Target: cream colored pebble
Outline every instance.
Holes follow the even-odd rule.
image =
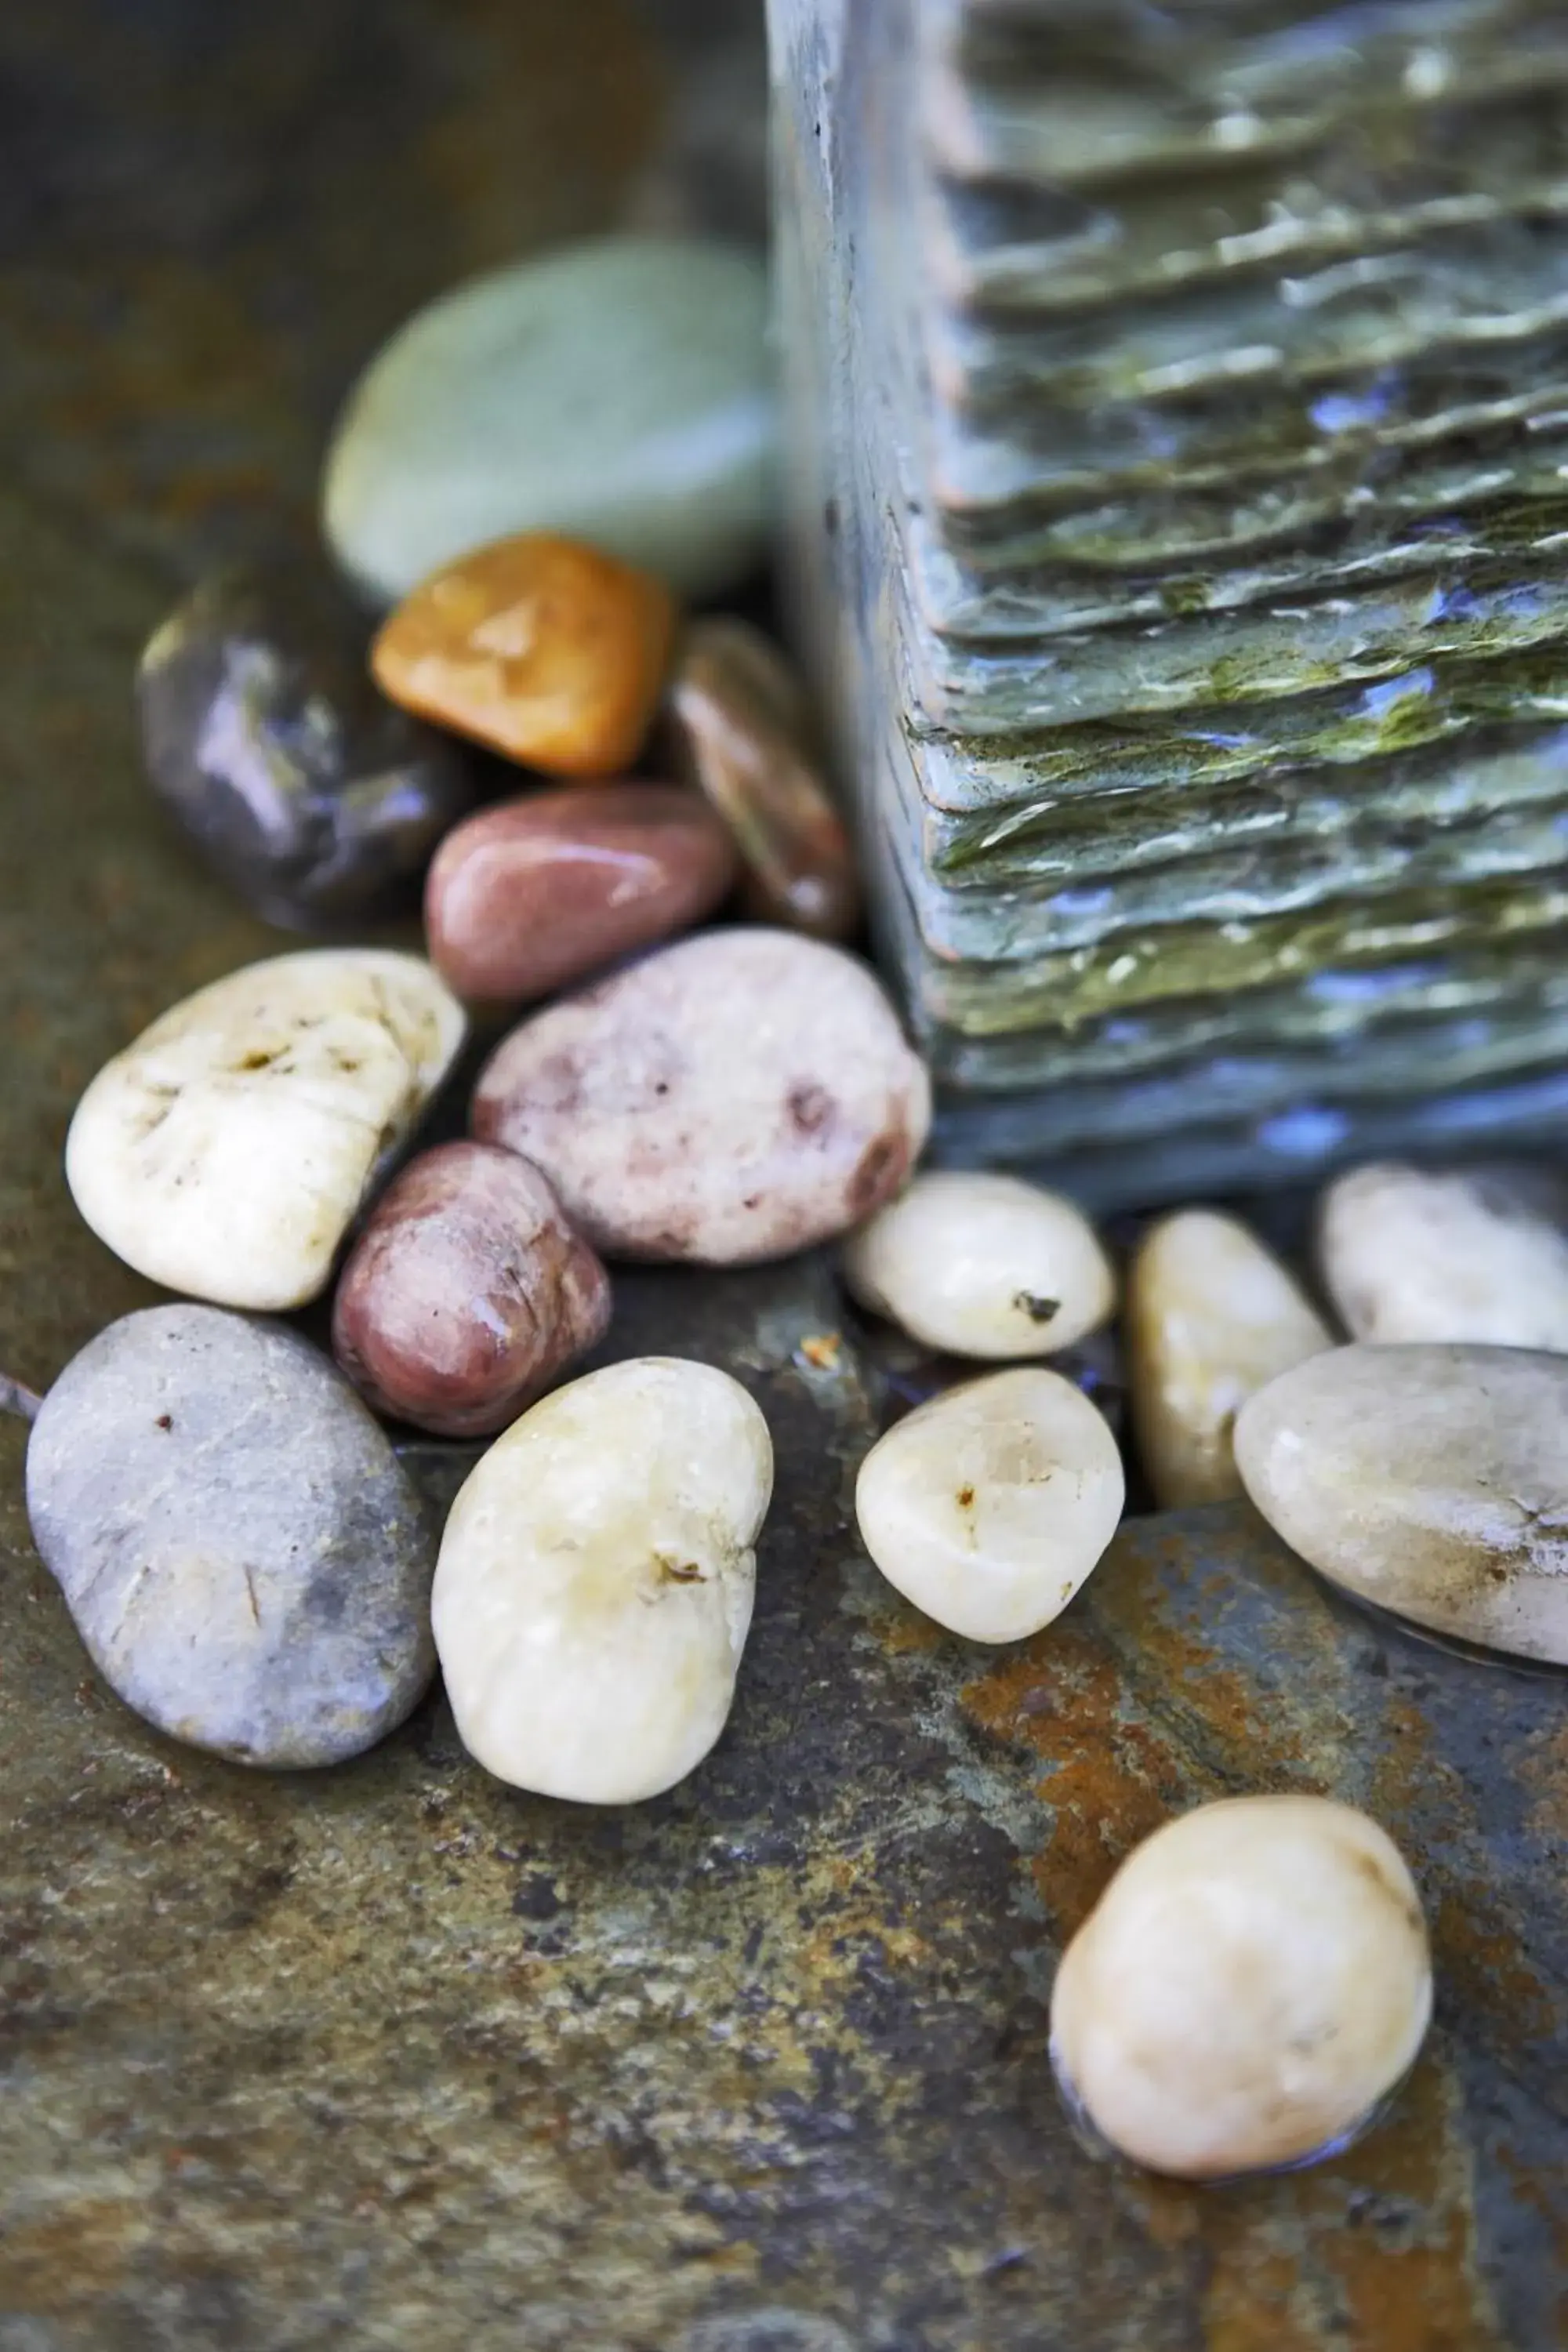
[[[652,1797],[686,1777],[712,1748],[727,1718],[754,1600],[754,1543],[770,1499],[773,1463],[766,1421],[745,1390],[725,1373],[699,1362],[645,1357],[580,1377],[532,1407],[489,1449],[461,1488],[448,1518],[434,1584],[435,1639],[460,1738],[480,1764],[501,1780],[538,1793],[590,1802],[624,1803]]]
[[[1140,2164],[1179,2178],[1213,2179],[1302,2162],[1329,2152],[1364,2120],[1415,2059],[1430,2016],[1432,1990],[1426,1935],[1417,1894],[1400,1853],[1381,1828],[1359,1811],[1319,1797],[1265,1794],[1211,1803],[1166,1824],[1124,1862],[1063,1958],[1051,2000],[1051,2055],[1064,2090],[1107,2141]]]
[[[200,1299],[247,1309],[286,1309],[305,1304],[326,1286],[341,1241],[371,1185],[411,1129],[458,1053],[467,1028],[461,1006],[422,959],[390,951],[321,950],[287,955],[238,970],[172,1007],[98,1074],[79,1101],[67,1140],[66,1175],[80,1214],[109,1248],[146,1277]]]
[[[1250,1394],[1298,1361],[1333,1345],[1329,1330],[1287,1271],[1242,1223],[1209,1210],[1188,1210],[1163,1219],[1143,1239],[1129,1276],[1126,1312],[1129,1381],[1141,1456],[1156,1504],[1169,1509],[1237,1496],[1243,1491],[1231,1448],[1235,1415]]]
[[[1251,1501],[1278,1534],[1318,1570],[1357,1596],[1442,1633],[1557,1664],[1568,1664],[1568,1517],[1563,1505],[1564,1433],[1568,1431],[1568,1356],[1482,1345],[1355,1345],[1328,1351],[1294,1367],[1247,1401],[1235,1426],[1235,1459]]]
[[[931,1171],[917,1176],[902,1194],[864,1223],[844,1246],[844,1279],[856,1299],[931,1347],[983,1360],[1043,1357],[1068,1347],[1108,1318],[1115,1300],[1115,1276],[1090,1223],[1071,1202],[1014,1177],[979,1172]]]
[[[1363,1167],[1338,1180],[1325,1193],[1320,1215],[1320,1245],[1325,1282],[1352,1339],[1380,1344],[1426,1341],[1486,1343],[1561,1351],[1568,1350],[1568,1234],[1562,1228],[1562,1187],[1552,1201],[1535,1171],[1437,1173],[1388,1162]]]
[[[861,1464],[855,1507],[862,1540],[878,1568],[914,1605],[955,1633],[987,1643],[1017,1640],[1050,1622],[1064,1609],[1102,1555],[1120,1521],[1125,1482],[1117,1444],[1099,1411],[1062,1376],[1040,1367],[1019,1367],[970,1381],[934,1397],[885,1433]]]

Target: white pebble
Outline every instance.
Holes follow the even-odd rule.
[[[534,1792],[588,1802],[626,1803],[655,1796],[687,1776],[712,1747],[726,1722],[753,1604],[755,1541],[770,1499],[773,1463],[766,1421],[746,1391],[724,1372],[697,1362],[651,1357],[619,1363],[581,1378],[538,1402],[496,1442],[466,1481],[449,1515],[435,1580],[434,1635],[460,1737],[472,1755],[497,1778]]]
[[[285,1309],[306,1304],[326,1286],[341,1240],[367,1191],[410,1130],[458,1051],[466,1030],[462,1009],[430,966],[416,957],[387,951],[322,950],[281,956],[236,971],[172,1007],[98,1074],[79,1103],[67,1140],[66,1174],[79,1211],[100,1240],[137,1271],[175,1291],[237,1308]]]
[[[1418,1897],[1404,1859],[1381,1828],[1360,1811],[1323,1798],[1253,1796],[1210,1804],[1167,1824],[1128,1857],[1067,1950],[1051,2002],[1051,2057],[1065,2091],[1108,2142],[1143,2166],[1181,2178],[1214,2179],[1299,2163],[1330,2153],[1360,2126],[1414,2062],[1430,2017],[1432,1987],[1426,1936]]]
[[[1563,1433],[1568,1431],[1568,1356],[1513,1348],[1415,1343],[1394,1346],[1359,1344],[1324,1352],[1295,1367],[1250,1398],[1235,1424],[1235,1459],[1251,1502],[1281,1538],[1321,1573],[1358,1597],[1446,1635],[1559,1664],[1568,1664],[1568,1514],[1563,1510]]]
[[[1014,1177],[979,1172],[935,1171],[918,1175],[902,1195],[870,1218],[847,1243],[842,1262],[847,1284],[856,1299],[931,1347],[984,1360],[1042,1357],[1070,1346],[1108,1318],[1115,1299],[1114,1276],[1091,1225],[1073,1202]]]
[[[1100,1558],[1116,1529],[1124,1502],[1124,1476],[1117,1444],[1100,1413],[1069,1381],[1041,1367],[1023,1367],[986,1376],[939,1394],[889,1430],[866,1455],[857,1483],[856,1507],[860,1536],[878,1568],[914,1605],[955,1633],[988,1643],[1017,1640],[1048,1623],[1064,1609]]]
[[[1562,1228],[1563,1192],[1535,1171],[1496,1170],[1439,1174],[1392,1162],[1360,1168],[1329,1187],[1321,1211],[1320,1244],[1325,1282],[1352,1339],[1377,1344],[1426,1341],[1478,1342],[1568,1352],[1568,1236]]]
[[[1163,1219],[1145,1238],[1132,1265],[1127,1297],[1128,1370],[1142,1459],[1158,1506],[1174,1508],[1237,1496],[1244,1490],[1233,1457],[1232,1433],[1236,1414],[1252,1393],[1300,1360],[1333,1345],[1329,1330],[1286,1270],[1242,1223],[1208,1210],[1190,1210]]]

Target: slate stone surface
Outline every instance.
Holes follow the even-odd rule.
[[[1568,1807],[1562,1683],[1474,1668],[1349,1613],[1234,1513],[1131,1530],[1060,1624],[1017,1652],[984,1654],[937,1637],[877,1580],[849,1532],[848,1484],[884,1405],[862,1350],[822,1347],[843,1310],[822,1267],[623,1282],[615,1348],[689,1350],[738,1372],[770,1415],[781,1471],[732,1728],[700,1776],[656,1806],[605,1815],[534,1801],[489,1782],[462,1758],[438,1695],[371,1757],[321,1775],[263,1775],[165,1743],[104,1692],[26,1536],[20,1422],[0,1421],[0,2347],[10,2352],[952,2352],[1548,2351],[1568,2323],[1563,1852]],[[74,1220],[58,1170],[69,1106],[104,1058],[182,992],[282,944],[199,870],[148,803],[131,696],[136,652],[178,592],[211,563],[309,537],[321,435],[353,370],[405,312],[453,278],[579,226],[743,218],[748,178],[736,0],[671,15],[695,74],[672,84],[651,8],[542,0],[273,0],[271,6],[17,0],[0,17],[7,167],[0,210],[6,479],[0,492],[0,845],[6,1146],[0,1166],[0,1366],[41,1388],[110,1319],[154,1297]],[[1370,1804],[1410,1854],[1436,1931],[1438,2030],[1390,2122],[1332,2166],[1223,2195],[1165,2187],[1088,2160],[1072,2141],[1047,2078],[1045,2002],[1055,1957],[1123,1850],[1179,1804],[1250,1786],[1330,1788]],[[424,1445],[405,1456],[447,1496],[468,1457]]]

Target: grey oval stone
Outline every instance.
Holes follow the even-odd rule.
[[[208,1307],[177,1303],[132,1314],[110,1326],[76,1357],[49,1391],[31,1433],[26,1463],[27,1506],[35,1538],[98,1670],[130,1707],[170,1736],[249,1765],[298,1768],[335,1763],[372,1746],[410,1713],[435,1671],[429,1605],[436,1536],[384,1433],[332,1366],[297,1333]]]
[[[449,292],[411,318],[372,362],[349,397],[329,455],[323,495],[325,535],[348,575],[377,600],[394,602],[434,571],[478,546],[521,530],[547,530],[581,539],[658,575],[680,593],[701,597],[734,585],[763,561],[773,522],[775,422],[765,341],[766,284],[760,262],[734,248],[694,239],[620,236],[594,240],[483,276]]]
[[[1234,1458],[1249,1497],[1277,1533],[1316,1570],[1353,1594],[1435,1631],[1518,1654],[1568,1664],[1568,1357],[1484,1344],[1353,1345],[1308,1358],[1246,1402],[1235,1424]]]

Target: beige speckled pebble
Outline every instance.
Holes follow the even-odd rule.
[[[1536,1171],[1499,1169],[1440,1174],[1391,1162],[1363,1167],[1330,1186],[1321,1212],[1320,1242],[1324,1278],[1352,1337],[1372,1342],[1464,1341],[1568,1351],[1568,1234],[1562,1229],[1566,1192]]]
[[[973,1640],[997,1643],[1020,1639],[1053,1621],[1100,1559],[1118,1525],[1124,1499],[1124,1477],[1116,1442],[1098,1410],[1063,1377],[1040,1367],[1019,1367],[968,1382],[934,1397],[889,1431],[866,1456],[857,1482],[856,1510],[861,1538],[878,1568],[910,1601],[950,1630]]]
[[[459,1733],[469,1751],[498,1778],[542,1794],[600,1803],[637,1801],[672,1786],[701,1761],[724,1727],[752,1609],[755,1540],[771,1496],[773,1451],[762,1412],[729,1375],[699,1362],[650,1358],[625,1361],[583,1377],[536,1403],[485,1455],[462,1487],[447,1520],[434,1587],[434,1634]]]
[[[1378,1824],[1352,1808],[1314,1796],[1258,1795],[1208,1804],[1165,1825],[1127,1858],[1065,1954],[1051,1996],[1051,2054],[1065,2093],[1109,2142],[1139,2163],[1179,2178],[1213,2179],[1301,2162],[1333,2151],[1402,2077],[1418,2052],[1431,2012],[1432,1983],[1425,1925],[1416,1891],[1399,1852]]]
[[[1568,1664],[1568,1504],[1564,1498],[1564,1458],[1568,1449],[1568,1357],[1480,1345],[1349,1346],[1308,1360],[1255,1395],[1237,1416],[1235,1459],[1250,1498],[1283,1539],[1320,1571],[1354,1594],[1436,1631],[1519,1654]]]
[[[606,1255],[725,1265],[764,1261],[840,1234],[900,1190],[922,1146],[930,1119],[930,1083],[879,984],[865,965],[840,950],[782,929],[737,927],[685,940],[528,1020],[501,1043],[481,1075],[473,1107],[474,1135],[524,1155],[546,1173],[576,1226]]]
[[[1128,1284],[1127,1325],[1130,1384],[1142,1460],[1157,1505],[1172,1509],[1231,1497],[1243,1492],[1232,1454],[1231,1433],[1236,1413],[1247,1396],[1296,1362],[1333,1344],[1328,1329],[1286,1270],[1248,1230],[1234,1219],[1205,1210],[1187,1210],[1162,1220],[1145,1237],[1135,1258]]]
[[[930,1346],[984,1360],[1039,1357],[1069,1347],[1107,1318],[1114,1302],[1114,1276],[1091,1225],[1073,1202],[1011,1176],[965,1171],[931,1171],[917,1176],[903,1195],[875,1214],[845,1245],[845,1278],[855,1298]]]
[[[410,1130],[461,1046],[466,1020],[457,1001],[427,962],[405,953],[324,949],[283,956],[236,971],[173,1007],[98,1074],[80,1100],[67,1139],[66,1175],[79,1212],[100,1238],[142,1275],[200,1299],[250,1309],[285,1309],[307,1303],[324,1287],[343,1234],[373,1181]]]

